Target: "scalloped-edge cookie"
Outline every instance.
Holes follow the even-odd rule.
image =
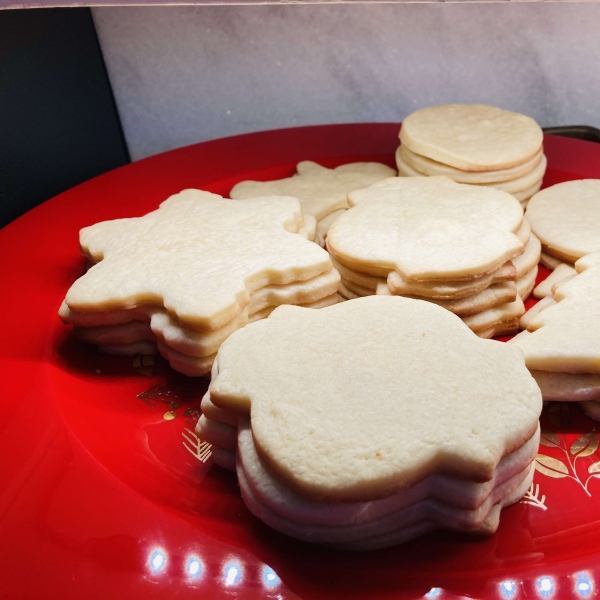
[[[482,482],[490,480],[501,458],[519,447],[536,432],[542,397],[517,348],[478,338],[455,315],[431,303],[399,297],[370,296],[318,311],[279,306],[268,319],[235,332],[220,348],[209,394],[215,406],[250,414],[256,449],[273,475],[301,495],[315,500],[358,501],[384,498],[407,488],[432,473],[445,473]]]

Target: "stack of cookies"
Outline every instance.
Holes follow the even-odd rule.
[[[187,190],[164,201],[159,209],[144,216],[103,222],[80,231],[80,248],[93,266],[69,289],[59,313],[64,322],[73,324],[75,333],[81,340],[98,345],[102,351],[115,354],[149,354],[160,352],[176,370],[189,375],[203,375],[209,372],[220,345],[231,333],[250,322],[266,317],[277,306],[288,303],[318,308],[336,303],[339,277],[327,253],[309,240],[315,233],[314,223],[307,230],[297,198],[281,197],[238,202],[197,190]]]
[[[560,267],[560,272],[554,276],[552,283],[556,283],[560,279],[573,274],[573,263],[583,256],[600,250],[600,180],[589,179],[570,181],[555,185],[536,194],[529,203],[526,214],[533,231],[542,243],[541,263],[551,269],[556,270]]]
[[[525,311],[523,302],[534,286],[540,252],[539,240],[531,234],[521,206],[510,194],[490,188],[459,184],[445,177],[391,178],[348,195],[351,209],[338,218],[328,233],[327,244],[334,266],[341,273],[340,295],[348,300],[364,296],[389,294],[424,299],[441,306],[461,317],[466,324],[482,338],[517,332],[519,318]]]
[[[542,148],[543,132],[533,119],[520,114],[485,105],[457,104],[432,107],[418,110],[407,117],[403,122],[400,134],[401,146],[397,149],[396,158],[400,176],[447,176],[457,182],[491,187],[510,193],[525,206],[530,198],[540,189],[547,164]]]
[[[347,197],[348,193],[371,185],[376,182],[397,175],[395,170],[381,163],[352,163],[329,169],[311,161],[303,161],[297,165],[297,175],[284,179],[264,182],[258,181],[244,181],[237,184],[230,192],[231,199],[245,199],[272,196],[293,196],[300,200],[303,214],[316,220],[317,233],[315,241],[323,247],[329,226],[348,208]]]
[[[438,528],[486,535],[497,530],[500,509],[521,499],[531,484],[539,437],[540,392],[524,364],[522,353],[511,346],[477,338],[456,316],[428,302],[396,297],[369,297],[313,312],[296,307],[279,307],[268,319],[235,332],[219,349],[209,390],[201,406],[205,413],[196,430],[202,438],[210,430],[214,458],[229,468],[236,468],[243,500],[254,515],[275,529],[294,538],[348,550],[372,550],[398,544]]]
[[[579,259],[575,264],[576,275],[553,286],[553,293],[532,307],[521,320],[521,325],[527,328],[510,341],[523,349],[526,364],[540,387],[544,400],[553,401],[580,401],[585,411],[594,418],[600,418],[600,253],[596,252]]]

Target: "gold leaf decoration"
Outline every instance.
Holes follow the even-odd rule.
[[[200,439],[192,430],[185,428],[182,434],[184,440],[183,445],[186,450],[201,462],[206,462],[210,457],[212,453],[212,445],[209,443]]]
[[[545,503],[546,495],[539,496],[539,490],[540,492],[539,484],[533,483],[522,499],[520,503],[526,504],[537,507],[543,510],[547,510]]]
[[[581,436],[574,441],[570,448],[570,451],[573,456],[582,457],[590,456],[598,449],[599,443],[597,431],[593,430],[588,433]]]
[[[600,473],[600,461],[597,461],[588,467],[588,473],[592,474],[596,473]]]
[[[537,454],[535,460],[535,467],[540,473],[553,478],[563,478],[568,476],[568,467],[558,459],[541,454]]]
[[[547,413],[548,419],[552,425],[558,429],[561,429],[570,426],[572,421],[571,415],[568,403],[561,402],[557,402],[552,404]]]
[[[547,429],[542,428],[540,440],[540,444],[547,447],[560,447],[560,440],[559,436],[555,433]]]

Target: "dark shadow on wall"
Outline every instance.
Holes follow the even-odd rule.
[[[87,7],[62,9],[0,10],[0,228],[47,199],[79,183],[130,161],[122,129],[90,11]]]

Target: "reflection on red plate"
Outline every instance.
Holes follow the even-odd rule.
[[[596,425],[575,406],[553,404],[542,418],[546,430],[533,487],[522,502],[504,511],[497,535],[483,539],[439,532],[394,549],[362,554],[333,552],[294,541],[267,528],[248,513],[240,498],[235,477],[214,466],[192,432],[206,381],[188,379],[171,371],[160,357],[153,365],[134,364],[131,358],[106,357],[72,339],[55,314],[67,288],[83,269],[76,236],[81,227],[105,219],[140,215],[153,209],[168,196],[190,186],[224,194],[239,180],[276,178],[293,174],[295,162],[310,158],[331,166],[354,160],[379,160],[392,165],[399,126],[392,124],[311,127],[252,134],[192,146],[140,161],[82,184],[35,209],[0,232],[3,290],[0,302],[2,318],[0,425],[0,598],[87,598],[379,598],[591,598],[600,584],[600,455]],[[600,177],[600,146],[575,140],[546,137],[549,169],[544,184],[585,177]]]

